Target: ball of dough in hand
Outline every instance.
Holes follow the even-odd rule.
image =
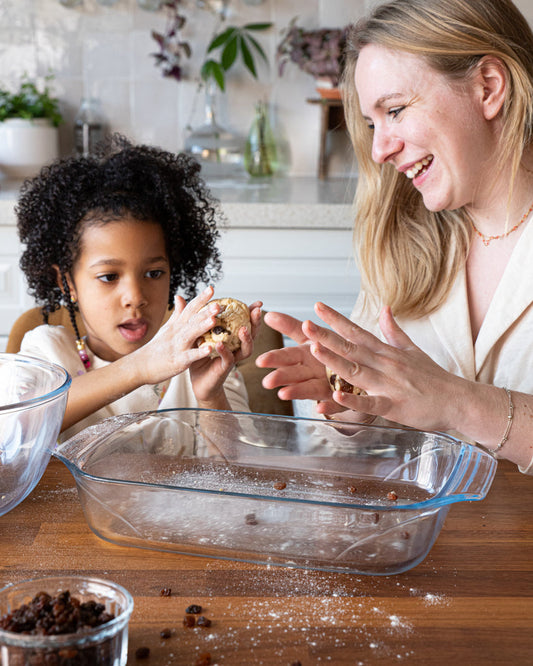
[[[222,298],[218,299],[214,299],[209,303],[219,303],[221,310],[217,316],[217,323],[212,329],[199,339],[198,346],[209,345],[213,347],[210,357],[213,358],[219,356],[214,347],[216,343],[222,342],[230,352],[234,352],[241,348],[241,343],[238,333],[243,325],[250,333],[251,329],[250,312],[248,306],[241,301],[231,298]]]
[[[332,391],[341,391],[347,393],[358,395],[366,395],[366,392],[362,389],[354,386],[343,379],[338,375],[331,370],[330,368],[326,367],[326,373],[328,380],[329,385]]]

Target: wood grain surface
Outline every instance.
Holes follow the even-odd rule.
[[[84,519],[73,479],[64,465],[53,459],[35,491],[21,504],[0,519],[0,586],[28,578],[65,573],[87,574],[117,581],[133,594],[135,606],[130,624],[128,664],[149,666],[217,664],[234,666],[256,664],[282,665],[347,664],[353,665],[396,664],[480,666],[533,664],[533,478],[521,474],[512,464],[501,462],[488,497],[481,502],[463,503],[451,507],[442,532],[428,557],[414,569],[401,575],[384,577],[341,574],[241,563],[124,547],[105,542],[92,533]],[[182,624],[187,605],[199,603],[212,626],[187,628]],[[137,659],[135,653],[139,647],[150,647],[148,659]],[[171,638],[161,639],[160,631],[171,629]],[[161,596],[162,588],[171,588],[171,596]]]

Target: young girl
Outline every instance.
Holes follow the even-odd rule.
[[[215,325],[220,306],[208,303],[214,294],[211,286],[193,298],[199,283],[207,283],[219,273],[221,265],[217,248],[216,207],[199,175],[200,167],[190,158],[145,146],[135,146],[116,134],[95,157],[64,159],[42,170],[39,176],[24,183],[16,210],[20,238],[25,247],[20,263],[33,297],[42,305],[45,324],[25,334],[20,353],[35,355],[64,366],[73,377],[62,428],[62,440],[110,415],[161,408],[195,407],[249,411],[243,377],[234,368],[235,361],[250,355],[260,319],[260,301],[251,305],[252,332],[240,329],[241,350],[233,355],[220,343],[215,346],[220,357],[209,359],[210,346],[198,348],[195,341]],[[68,309],[73,329],[46,325],[48,314],[64,304]],[[87,334],[82,340],[75,320],[78,311]],[[172,316],[163,324],[168,309],[174,308]],[[185,297],[175,296],[181,288]]]

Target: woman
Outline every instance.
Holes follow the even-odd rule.
[[[350,32],[344,83],[346,115],[359,167],[354,238],[364,285],[350,321],[322,303],[315,304],[316,313],[333,330],[277,313],[268,314],[266,323],[294,339],[299,345],[260,356],[258,366],[277,368],[263,380],[266,388],[278,387],[281,399],[317,399],[317,413],[340,420],[374,421],[375,416],[416,428],[449,431],[476,442],[519,465],[521,470],[533,474],[533,271],[530,256],[533,243],[533,149],[533,33],[511,0],[396,0],[379,6]],[[330,392],[324,366],[364,392]]]

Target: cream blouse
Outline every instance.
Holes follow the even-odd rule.
[[[533,221],[529,221],[515,247],[491,302],[475,343],[472,338],[466,284],[466,274],[464,270],[458,275],[446,302],[434,313],[416,320],[398,318],[397,322],[407,335],[438,364],[449,372],[469,380],[533,394],[533,260]],[[364,297],[361,293],[352,312],[351,319],[383,340],[378,321],[380,307],[370,304],[367,308],[363,308]],[[525,473],[533,474],[533,457],[528,466],[520,470]],[[502,432],[505,425],[502,419]]]

